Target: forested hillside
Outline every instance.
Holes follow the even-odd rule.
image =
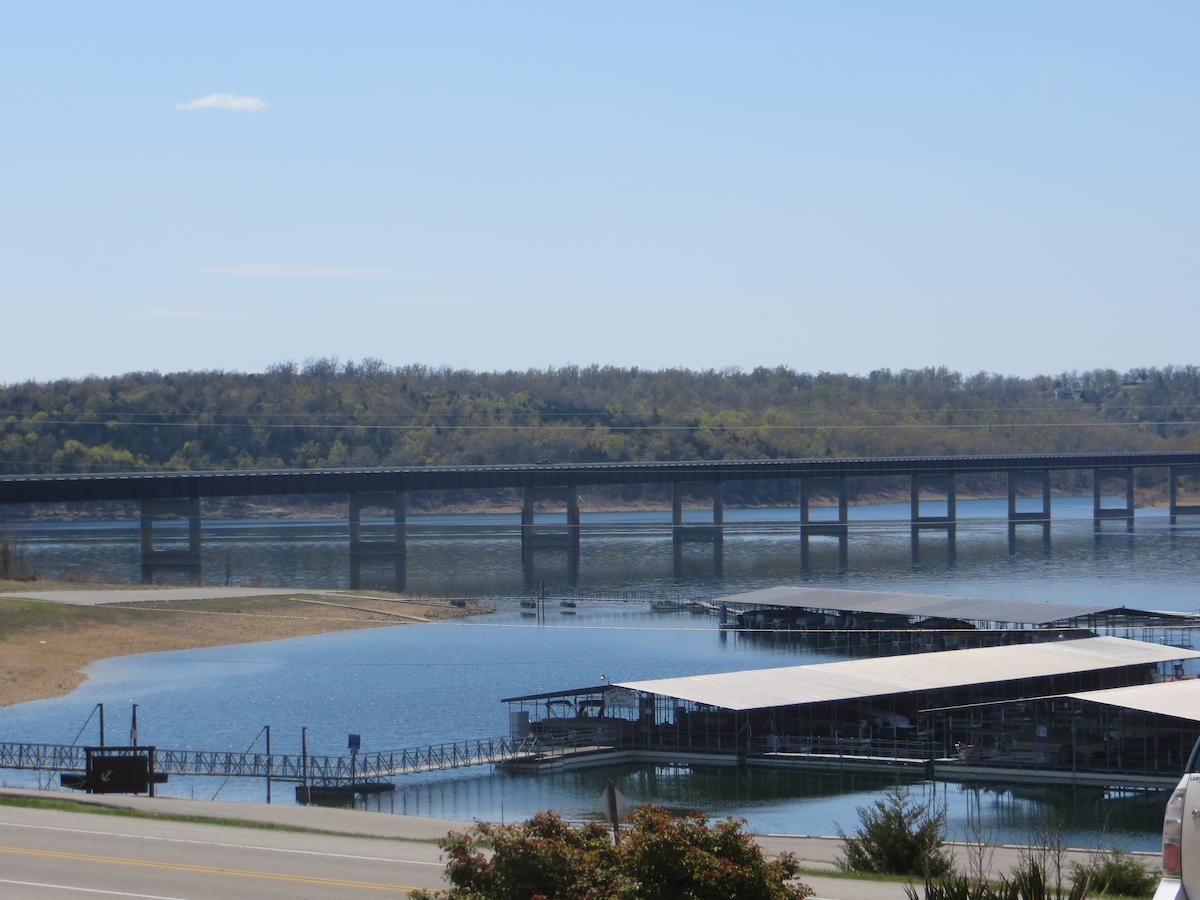
[[[865,376],[803,373],[784,368],[731,371],[647,370],[599,367],[489,373],[320,359],[302,365],[282,364],[258,374],[220,372],[150,373],[0,386],[0,456],[5,474],[129,470],[515,463],[540,461],[604,461],[1092,450],[1200,449],[1195,423],[1200,402],[1200,369],[1191,366],[1119,373],[1108,370],[1031,378],[960,374],[942,369],[877,371]]]

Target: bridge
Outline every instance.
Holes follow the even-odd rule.
[[[672,492],[672,534],[677,554],[684,541],[708,541],[718,548],[724,533],[724,485],[734,481],[799,480],[801,550],[806,555],[810,537],[835,537],[844,560],[848,541],[848,478],[908,477],[911,485],[910,519],[915,547],[920,531],[940,528],[953,540],[956,523],[956,477],[996,473],[1007,477],[1010,537],[1018,525],[1041,525],[1047,537],[1051,513],[1051,472],[1088,471],[1092,475],[1094,523],[1117,519],[1131,530],[1134,522],[1134,469],[1167,469],[1171,522],[1184,515],[1200,515],[1200,505],[1179,503],[1181,479],[1200,484],[1200,451],[736,460],[627,463],[573,463],[302,470],[249,470],[0,476],[0,504],[126,501],[140,502],[142,565],[200,566],[202,500],[209,498],[346,494],[352,565],[369,558],[397,560],[398,572],[406,553],[406,496],[408,492],[507,488],[522,491],[521,551],[528,564],[536,547],[566,547],[575,560],[581,539],[579,489],[603,485],[669,484]],[[153,525],[165,518],[186,519],[189,539],[183,549],[156,548]],[[366,539],[360,527],[364,510],[386,509],[393,524],[387,539]],[[566,508],[566,528],[538,528],[534,507],[541,501],[552,501]],[[700,524],[684,523],[683,504],[686,498],[703,498],[711,503],[711,520]],[[812,517],[815,500],[835,496],[834,516]],[[935,491],[943,499],[936,514],[923,511],[922,497]],[[1019,509],[1018,500],[1032,491],[1038,509]],[[1108,496],[1123,498],[1117,505],[1105,505]]]

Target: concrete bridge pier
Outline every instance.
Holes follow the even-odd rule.
[[[1047,468],[1043,470],[1011,470],[1008,474],[1008,536],[1010,553],[1015,549],[1017,526],[1021,524],[1032,524],[1042,526],[1043,547],[1048,546],[1050,539],[1051,505],[1050,473]],[[1017,508],[1021,485],[1030,483],[1041,486],[1041,504],[1039,509],[1022,511]]]
[[[400,555],[390,557],[385,556],[375,557],[351,556],[349,584],[352,590],[371,588],[402,593],[406,590],[407,568],[406,556]]]
[[[366,582],[376,580],[364,578],[364,569],[377,569],[390,563],[392,570],[387,589],[402,592],[406,587],[407,559],[406,494],[402,491],[380,491],[376,492],[354,492],[349,494],[350,585],[353,590],[369,586]],[[383,539],[364,539],[362,535],[363,511],[373,509],[382,509],[391,512],[393,525],[390,535]]]
[[[673,576],[677,581],[685,576],[685,542],[681,540],[674,540],[673,545]],[[711,570],[714,575],[719,576],[723,575],[723,542],[719,537],[711,541]]]
[[[712,544],[712,571],[717,575],[723,574],[723,483],[719,481],[695,482],[678,482],[672,482],[672,515],[673,571],[675,579],[683,578],[684,556],[684,543],[703,542]],[[711,524],[684,524],[683,503],[686,497],[710,498],[712,513]]]
[[[800,552],[801,562],[801,572],[808,573],[812,568],[812,553],[811,538],[833,534],[829,532],[806,533],[802,531]],[[836,536],[838,548],[837,572],[844,573],[848,570],[848,536],[844,532]]]
[[[1104,520],[1113,519],[1124,521],[1127,531],[1134,531],[1134,489],[1133,470],[1131,467],[1097,469],[1093,469],[1093,526],[1099,531]],[[1122,506],[1108,507],[1103,504],[1103,487],[1105,482],[1115,479],[1124,481],[1124,502]]]
[[[1200,515],[1200,505],[1194,504],[1182,504],[1178,503],[1179,493],[1179,481],[1182,476],[1200,485],[1200,467],[1170,466],[1169,471],[1169,512],[1170,524],[1175,525],[1179,516],[1194,515]]]
[[[948,556],[952,563],[954,559],[956,539],[956,483],[954,473],[941,474],[920,474],[911,476],[910,511],[910,534],[913,563],[917,564],[920,553],[920,536],[923,531],[929,529],[945,530]],[[923,514],[921,510],[922,494],[925,489],[937,490],[945,494],[945,514]]]
[[[721,542],[723,538],[723,483],[719,481],[709,482],[672,482],[672,536],[675,543],[686,541],[704,541]],[[688,497],[711,498],[712,508],[712,519],[710,524],[685,525],[683,517],[683,500]]]
[[[580,512],[577,489],[573,483],[565,486],[541,487],[524,487],[522,494],[521,539],[522,559],[527,565],[532,563],[533,550],[542,547],[566,548],[569,552],[569,560],[576,562],[580,549]],[[537,530],[536,525],[535,505],[540,500],[552,500],[565,502],[568,521],[564,530]]]
[[[536,554],[531,551],[522,558],[522,570],[524,587],[525,591],[531,593],[537,590],[540,585],[544,585],[546,578],[540,574],[536,564]],[[571,587],[577,587],[579,582],[579,553],[567,553],[566,586]],[[552,578],[562,577],[559,573],[551,573]]]
[[[800,483],[801,548],[801,571],[808,571],[810,567],[810,543],[812,537],[832,537],[838,541],[838,569],[844,572],[848,567],[848,506],[847,481],[845,477],[827,478],[801,478]],[[811,516],[813,496],[829,486],[833,486],[837,499],[837,518],[832,520],[827,519],[813,520]]]
[[[349,494],[349,525],[350,553],[352,558],[406,557],[406,498],[403,491],[383,491],[379,492],[357,492]],[[386,510],[392,513],[393,527],[390,538],[371,540],[362,538],[362,511],[377,508]]]
[[[179,499],[145,499],[141,501],[140,519],[141,563],[143,568],[162,566],[197,568],[201,567],[201,525],[200,502],[198,497]],[[187,520],[188,532],[187,548],[157,549],[154,543],[154,522],[166,518],[182,518]]]
[[[1018,470],[1008,472],[1008,519],[1010,523],[1019,523],[1026,522],[1041,523],[1051,518],[1051,495],[1049,470]],[[1038,510],[1018,511],[1019,488],[1022,483],[1030,483],[1039,484],[1041,489],[1041,505]]]

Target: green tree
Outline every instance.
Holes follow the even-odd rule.
[[[943,848],[944,840],[945,810],[931,802],[923,802],[912,799],[906,786],[896,785],[888,790],[883,798],[875,800],[871,806],[858,808],[859,830],[851,837],[838,825],[838,834],[842,841],[843,858],[838,863],[844,870],[886,874],[914,875],[929,878],[950,872],[951,861]]]

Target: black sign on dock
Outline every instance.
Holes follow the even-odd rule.
[[[164,780],[154,774],[154,763],[155,747],[149,746],[110,747],[86,747],[86,765],[85,786],[89,793],[144,793],[153,795],[155,783]]]

